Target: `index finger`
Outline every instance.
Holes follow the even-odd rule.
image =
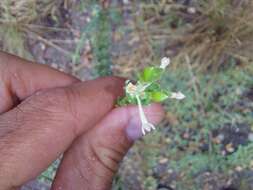
[[[9,110],[18,103],[34,93],[39,90],[48,89],[50,88],[66,86],[78,81],[80,81],[74,77],[44,65],[30,62],[17,57],[6,53],[0,52],[0,114]]]

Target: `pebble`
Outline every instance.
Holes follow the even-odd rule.
[[[238,172],[240,172],[244,169],[240,166],[238,166],[234,169]]]
[[[169,138],[166,138],[165,141],[168,145],[169,144],[173,141]]]
[[[52,63],[51,66],[56,69],[58,69],[58,64],[56,63]]]
[[[129,0],[123,0],[123,4],[127,5],[128,3],[129,5]]]
[[[46,49],[46,45],[43,43],[39,43],[41,50],[45,51],[44,50]]]
[[[172,169],[168,169],[168,173],[171,174],[173,173],[173,170]]]
[[[164,164],[168,162],[168,159],[167,158],[163,158],[159,160],[160,165],[161,164]]]
[[[248,140],[253,142],[253,133],[249,133],[248,136]]]
[[[187,12],[190,14],[196,14],[197,10],[196,12],[196,8],[192,7],[188,7],[190,8],[187,8]]]
[[[225,147],[227,151],[227,152],[231,153],[235,151],[235,150],[232,143],[230,143],[225,146]]]
[[[253,160],[251,160],[250,165],[251,168],[253,168]]]
[[[219,144],[225,139],[225,138],[224,134],[220,134],[213,139],[214,143]]]
[[[219,134],[217,138],[221,141],[223,141],[225,138],[224,134]]]
[[[185,139],[189,139],[190,138],[190,134],[186,132],[186,133],[183,134],[183,138]]]

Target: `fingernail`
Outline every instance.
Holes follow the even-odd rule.
[[[132,117],[129,121],[128,126],[126,128],[126,133],[128,138],[133,141],[137,140],[141,137],[142,137],[141,123],[139,118],[137,117]]]

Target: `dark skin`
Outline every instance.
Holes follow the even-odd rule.
[[[6,190],[17,189],[24,184],[37,176],[50,165],[50,163],[63,154],[63,158],[52,186],[53,190],[59,189],[92,190],[105,190],[110,189],[113,177],[118,169],[118,165],[134,142],[137,138],[141,137],[141,127],[138,115],[138,110],[136,106],[131,106],[115,108],[115,101],[117,97],[123,95],[124,79],[116,77],[107,77],[89,81],[82,82],[71,76],[55,70],[46,66],[28,62],[11,55],[0,52],[0,190]],[[163,118],[163,111],[160,105],[154,104],[145,108],[145,112],[151,122],[156,124]]]

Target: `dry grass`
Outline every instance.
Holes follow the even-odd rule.
[[[140,57],[147,59],[144,64],[149,63],[155,64],[161,56],[167,55],[172,57],[174,60],[172,67],[180,65],[187,66],[190,62],[193,69],[201,71],[215,71],[222,67],[226,67],[232,63],[243,65],[252,63],[253,57],[252,51],[253,47],[253,1],[249,0],[214,0],[210,1],[204,0],[199,0],[193,7],[195,12],[189,11],[189,6],[184,5],[171,1],[161,1],[158,3],[144,3],[137,5],[139,13],[134,15],[138,23],[132,25],[136,26],[134,38],[139,38],[139,48],[135,49],[125,60],[115,60],[120,62],[123,67],[133,68],[140,64]]]
[[[1,23],[3,23],[9,25],[23,25],[28,24],[35,20],[48,14],[52,9],[57,1],[51,0],[43,0],[45,1],[37,0],[22,0],[18,1],[14,0],[2,0],[0,3],[0,13]]]
[[[185,58],[185,56],[190,58],[191,63],[194,62],[193,66],[199,70],[208,70],[212,69],[216,70],[233,60],[239,63],[250,63],[253,59],[252,53],[253,47],[253,6],[253,2],[244,0],[234,2],[226,0],[219,1],[217,0],[208,2],[206,2],[200,5],[197,9],[199,15],[195,18],[187,32],[182,34],[182,36],[176,42],[184,45],[177,58]]]
[[[211,0],[213,1],[202,0],[198,1],[194,6],[196,13],[188,13],[187,6],[176,3],[171,0],[164,0],[154,3],[152,0],[144,3],[131,3],[133,14],[133,19],[132,23],[133,31],[131,35],[134,41],[138,41],[139,47],[135,48],[128,54],[115,59],[116,66],[116,70],[122,71],[126,70],[126,75],[132,72],[131,68],[142,65],[146,65],[150,63],[156,63],[160,58],[166,54],[174,58],[175,63],[184,64],[186,58],[192,65],[193,69],[206,70],[217,69],[229,62],[233,61],[239,63],[248,63],[252,62],[253,38],[253,2],[250,0]],[[0,0],[0,46],[4,50],[19,55],[23,57],[27,57],[27,52],[24,43],[27,33],[31,28],[33,22],[39,20],[49,14],[53,14],[62,2],[66,3],[69,0]],[[187,23],[175,27],[181,21]]]
[[[25,42],[26,34],[27,30],[29,30],[31,26],[30,24],[41,19],[50,14],[52,14],[63,1],[64,0],[18,0],[20,1],[14,0],[1,0],[0,3],[0,45],[2,46],[2,50],[27,58],[29,56],[27,51],[25,47]]]

